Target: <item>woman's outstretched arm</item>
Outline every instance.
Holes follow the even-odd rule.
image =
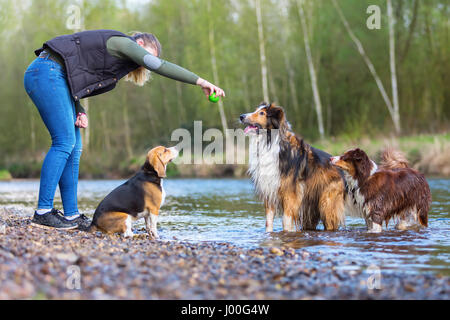
[[[201,86],[205,94],[208,95],[214,92],[220,96],[225,96],[223,90],[217,87],[190,71],[177,65],[164,60],[151,54],[146,50],[135,42],[128,38],[124,37],[111,37],[107,42],[107,48],[110,53],[116,57],[133,60],[137,64],[143,66],[147,69],[166,77],[183,82]]]

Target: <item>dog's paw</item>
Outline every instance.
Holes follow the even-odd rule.
[[[130,231],[129,233],[128,231],[122,234],[124,238],[131,238],[135,236],[135,235],[134,233]]]
[[[151,230],[149,233],[149,235],[150,239],[155,240],[156,240],[160,238],[157,231],[155,230]]]
[[[155,240],[159,238],[158,234],[156,232],[156,237],[155,234],[152,232],[154,231],[148,230],[147,229],[148,238],[151,240]]]
[[[367,233],[378,233],[382,232],[382,226],[375,223],[374,222],[371,229],[370,227],[367,231]]]

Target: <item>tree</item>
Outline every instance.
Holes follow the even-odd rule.
[[[257,19],[258,32],[259,46],[260,57],[261,69],[262,85],[264,101],[269,102],[268,80],[267,69],[266,57],[265,50],[264,36],[262,16],[261,9],[261,4],[260,0],[255,0],[255,11]]]
[[[357,47],[358,51],[363,58],[371,73],[375,80],[379,90],[387,107],[391,117],[394,124],[395,130],[398,135],[401,132],[399,111],[393,105],[386,91],[380,78],[377,73],[375,68],[371,60],[366,53],[362,44],[360,40],[356,36],[351,29],[349,24],[338,4],[336,0],[332,0],[333,4],[338,12],[339,16],[347,31],[350,37],[353,41]]]
[[[211,0],[207,0],[208,19],[209,27],[209,42],[210,48],[211,62],[213,73],[213,77],[215,85],[220,86],[220,84],[217,66],[216,53],[215,43],[214,28],[212,16]],[[227,126],[227,122],[226,117],[224,112],[223,101],[221,98],[218,103],[223,132],[226,133]]]
[[[303,8],[303,0],[297,0],[297,4],[299,12],[301,22],[302,26],[306,57],[307,57],[308,67],[311,81],[311,85],[313,93],[314,100],[317,117],[319,133],[321,138],[324,138],[324,129],[322,111],[322,105],[318,86],[316,73],[311,52],[309,39],[306,20]]]
[[[397,80],[396,66],[395,47],[395,29],[394,31],[395,19],[392,10],[391,0],[387,0],[387,9],[389,25],[389,48],[390,62],[391,80],[393,103],[393,112],[394,122],[397,134],[401,133],[401,127],[399,109],[398,91]]]

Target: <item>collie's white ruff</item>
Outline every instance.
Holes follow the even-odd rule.
[[[280,148],[279,144],[280,138],[277,130],[272,130],[272,140],[269,146],[267,143],[267,134],[250,135],[249,158],[249,167],[248,172],[254,183],[255,189],[258,196],[265,200],[276,209],[279,205],[278,192],[280,185],[279,154]]]

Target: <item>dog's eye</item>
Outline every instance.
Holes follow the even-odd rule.
[[[264,112],[259,112],[261,113],[259,114],[263,116],[264,114]]]

